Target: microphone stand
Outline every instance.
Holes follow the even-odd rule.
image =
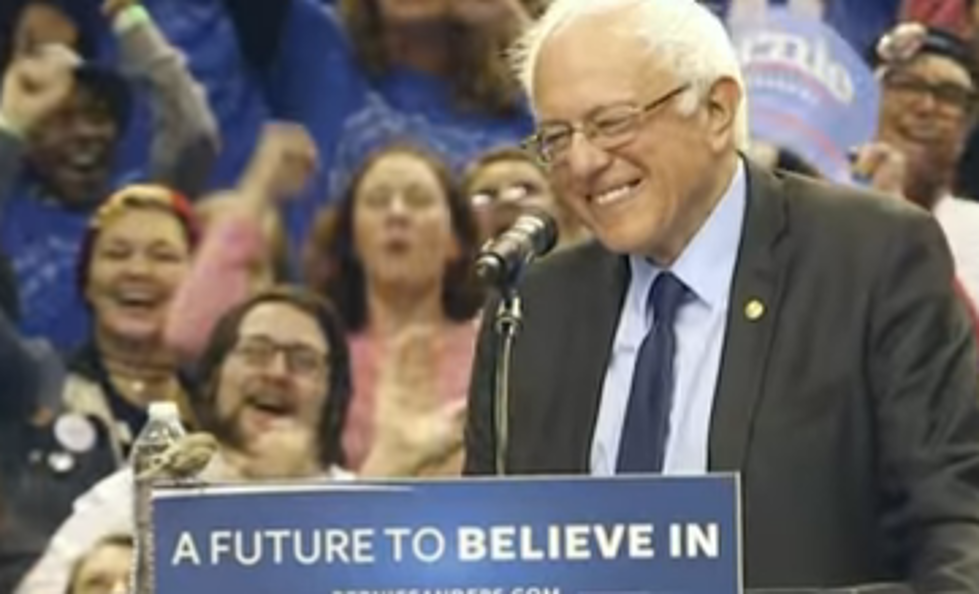
[[[495,314],[495,329],[498,335],[494,391],[495,460],[496,474],[501,476],[506,475],[506,458],[509,440],[509,380],[514,342],[521,328],[522,316],[520,297],[514,287],[508,286],[501,290],[502,298]]]

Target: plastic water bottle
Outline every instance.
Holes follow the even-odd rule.
[[[134,480],[134,497],[135,547],[131,594],[154,594],[155,582],[151,498],[153,484],[158,481],[152,478],[142,479],[137,478],[154,465],[162,454],[172,445],[187,434],[181,423],[177,406],[171,402],[153,402],[149,408],[149,419],[133,444],[130,459]]]

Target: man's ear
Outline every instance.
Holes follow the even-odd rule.
[[[713,148],[719,150],[725,149],[736,142],[738,113],[744,99],[740,86],[736,80],[730,77],[722,77],[713,83],[707,95],[706,101],[710,142]]]

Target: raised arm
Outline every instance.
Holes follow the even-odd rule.
[[[0,204],[6,199],[12,185],[18,174],[25,149],[27,135],[43,120],[59,108],[70,94],[74,84],[73,71],[80,61],[68,48],[48,47],[40,50],[35,54],[15,60],[6,71],[0,95]]]
[[[191,197],[200,196],[219,151],[220,138],[217,124],[209,106],[205,92],[190,74],[183,55],[169,43],[154,23],[148,11],[135,0],[108,0],[104,6],[104,12],[111,19],[120,43],[123,72],[148,88],[153,119],[153,135],[151,153],[150,175],[153,181],[163,184]]]
[[[209,199],[202,204],[208,212],[206,233],[191,270],[175,296],[165,331],[166,342],[186,361],[193,361],[200,353],[218,319],[227,311],[250,296],[256,269],[264,265],[271,250],[271,238],[263,233],[269,226],[266,221],[276,218],[279,201],[298,194],[309,180],[316,168],[317,156],[313,141],[301,127],[287,124],[271,124],[266,127],[257,150],[237,189]]]

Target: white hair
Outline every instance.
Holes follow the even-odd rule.
[[[676,103],[681,113],[691,114],[712,84],[722,77],[728,77],[736,81],[741,91],[741,99],[734,123],[734,138],[737,148],[745,150],[748,146],[747,98],[737,54],[723,24],[710,10],[693,0],[552,0],[545,14],[525,33],[512,50],[514,69],[527,95],[533,99],[533,80],[541,48],[556,33],[582,18],[624,11],[629,15],[615,32],[634,36],[644,44],[650,56],[677,76],[680,80],[692,84],[692,90]]]

